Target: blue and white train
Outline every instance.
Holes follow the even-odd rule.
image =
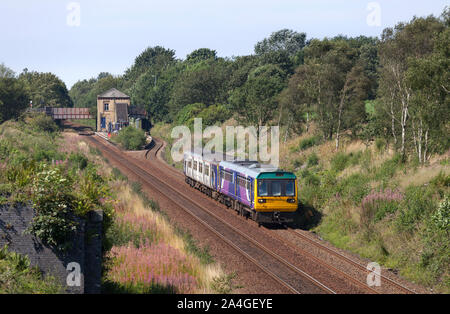
[[[263,165],[255,161],[225,161],[208,158],[192,152],[184,153],[184,171],[186,183],[199,190],[216,200],[235,210],[241,215],[254,220],[259,224],[266,223],[285,223],[293,221],[293,216],[298,207],[297,182],[296,177],[293,173],[280,170],[270,165]]]

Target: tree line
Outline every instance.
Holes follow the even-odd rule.
[[[54,107],[73,107],[73,103],[68,90],[65,84],[62,80],[52,73],[42,73],[34,71],[30,72],[26,69],[18,75],[3,64],[0,64],[0,123],[10,119],[16,118],[26,109],[32,104],[34,108],[47,106]]]
[[[254,54],[229,58],[218,57],[216,50],[205,48],[195,50],[182,60],[176,58],[174,50],[158,46],[148,48],[139,55],[123,75],[115,76],[104,71],[95,78],[78,81],[67,94],[64,84],[50,74],[25,71],[17,77],[1,74],[0,93],[4,84],[10,84],[11,89],[25,90],[26,95],[37,105],[48,103],[67,106],[90,107],[95,115],[97,95],[113,87],[130,95],[132,103],[147,110],[153,123],[191,124],[194,117],[202,117],[204,125],[219,124],[232,117],[245,125],[280,125],[285,138],[308,130],[313,121],[324,140],[334,140],[338,150],[343,136],[361,139],[368,143],[381,137],[404,157],[417,157],[420,162],[426,162],[433,153],[440,153],[449,149],[449,78],[450,16],[449,9],[445,9],[441,16],[415,17],[410,21],[384,30],[379,38],[362,36],[356,37],[339,36],[321,39],[308,39],[306,34],[286,29],[275,32],[255,45]],[[4,96],[0,96],[0,108],[11,107],[1,104]],[[6,119],[12,115],[1,109]],[[23,100],[19,98],[8,102],[17,103]]]

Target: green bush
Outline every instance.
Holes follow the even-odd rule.
[[[339,152],[332,158],[331,163],[331,167],[333,171],[339,172],[343,170],[347,167],[349,160],[349,156],[344,153],[340,152]]]
[[[318,136],[314,136],[309,138],[301,140],[299,144],[300,151],[301,150],[305,150],[311,147],[318,145],[320,141],[320,137]]]
[[[61,293],[63,289],[54,277],[49,276],[43,277],[39,269],[30,266],[30,261],[28,257],[14,252],[9,252],[6,246],[0,249],[0,294],[52,294]]]
[[[383,153],[385,149],[387,144],[385,139],[381,138],[377,138],[375,141],[375,146],[377,151],[381,153]]]
[[[88,159],[82,153],[78,152],[76,153],[72,152],[68,158],[69,162],[77,168],[81,170],[85,169],[87,167],[88,163]]]
[[[177,125],[186,125],[189,127],[193,125],[193,122],[194,118],[198,116],[202,111],[206,109],[206,105],[202,103],[193,103],[195,104],[190,104],[183,107],[178,113],[176,117],[175,121]]]
[[[397,171],[402,165],[402,158],[400,154],[396,154],[393,158],[382,163],[380,167],[376,170],[374,176],[375,176],[375,180],[382,181],[386,181],[394,176]]]
[[[27,230],[27,232],[39,237],[44,243],[60,250],[64,250],[69,249],[70,237],[76,229],[78,224],[75,220],[73,209],[75,199],[72,193],[72,185],[68,178],[63,174],[59,168],[51,168],[44,166],[41,172],[37,174],[34,180],[31,195],[36,214]]]
[[[307,162],[308,167],[309,167],[313,166],[318,165],[319,161],[319,159],[316,153],[314,152],[308,157]]]
[[[364,197],[370,192],[370,189],[368,183],[367,177],[359,173],[355,173],[339,182],[338,186],[338,190],[341,195],[347,198],[352,201],[355,205],[359,205]]]
[[[441,230],[446,231],[450,231],[450,200],[448,196],[446,196],[439,205],[438,209],[435,211],[431,217],[432,224],[433,224],[435,228]]]
[[[436,207],[435,202],[432,197],[432,192],[425,187],[419,186],[411,186],[406,189],[404,201],[402,203],[401,207],[400,214],[397,219],[396,224],[399,230],[411,232],[414,231],[424,218],[430,215]]]
[[[113,141],[119,143],[124,149],[129,150],[141,150],[146,143],[146,139],[145,132],[141,129],[136,128],[132,126],[128,126],[119,131],[119,133],[117,136],[113,137]]]
[[[52,118],[44,114],[40,114],[30,118],[29,122],[32,129],[39,132],[46,132],[51,133],[55,132],[59,129],[55,122],[54,122]]]

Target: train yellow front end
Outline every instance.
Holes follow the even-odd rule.
[[[293,173],[287,172],[263,172],[258,175],[254,184],[254,209],[258,214],[259,221],[265,221],[269,222],[277,221],[282,223],[293,221],[293,214],[297,211],[298,205],[298,195],[297,178]]]

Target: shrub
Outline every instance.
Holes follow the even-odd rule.
[[[375,172],[375,179],[385,181],[393,177],[398,169],[401,165],[402,161],[402,157],[400,154],[396,154],[393,158],[384,162]]]
[[[305,150],[311,147],[318,145],[320,141],[320,137],[318,136],[314,136],[309,138],[301,140],[299,144],[300,151],[301,150]]]
[[[298,168],[302,166],[303,165],[305,161],[303,157],[299,157],[301,158],[296,158],[293,162],[293,166],[294,168]]]
[[[306,169],[301,172],[301,177],[303,182],[309,185],[314,186],[318,186],[320,185],[320,181],[319,177],[312,173]]]
[[[364,197],[369,193],[369,189],[367,177],[359,173],[355,173],[341,181],[338,186],[338,191],[344,196],[351,200],[355,205],[359,205]]]
[[[39,132],[47,132],[51,133],[55,132],[59,129],[55,122],[54,122],[52,118],[44,114],[40,114],[33,117],[29,120],[29,124],[30,124],[32,129]]]
[[[313,166],[318,165],[319,161],[319,159],[316,153],[314,152],[308,157],[307,162],[308,167],[309,167]]]
[[[346,168],[349,161],[349,156],[344,153],[340,152],[339,152],[332,158],[331,163],[331,168],[336,171],[339,172],[345,169]]]
[[[426,188],[422,187],[411,186],[406,190],[404,200],[402,203],[401,208],[400,214],[396,222],[397,227],[402,231],[413,231],[426,215],[431,213],[435,208],[435,203],[432,198],[429,191]]]
[[[79,152],[75,153],[72,152],[69,157],[68,160],[75,166],[79,169],[82,170],[86,168],[88,164],[88,160],[83,154]]]
[[[50,276],[43,277],[39,269],[30,267],[30,261],[27,256],[8,251],[6,246],[0,249],[0,294],[41,294],[62,293],[62,287],[57,282],[55,278]]]
[[[435,212],[431,217],[431,220],[433,224],[437,229],[442,230],[448,232],[450,229],[450,200],[448,196],[446,196],[439,205],[437,210]]]
[[[177,125],[184,125],[191,126],[193,123],[194,118],[198,116],[202,111],[206,109],[206,105],[202,103],[193,103],[195,104],[190,104],[183,107],[178,113],[175,119]]]
[[[355,166],[356,165],[360,163],[360,161],[363,157],[363,152],[361,151],[359,151],[355,153],[351,152],[348,156],[349,157],[348,164]]]
[[[61,250],[67,249],[69,245],[69,239],[77,227],[72,207],[74,203],[74,197],[72,194],[72,187],[69,180],[62,174],[59,168],[48,169],[45,165],[43,170],[37,174],[34,180],[32,190],[32,199],[36,214],[26,232],[33,234],[41,239],[43,243],[54,247]]]
[[[136,128],[132,126],[128,126],[119,131],[119,133],[117,136],[113,137],[113,141],[119,143],[124,149],[129,150],[138,150],[143,148],[146,143],[146,139],[145,132],[141,129]]]
[[[386,145],[386,140],[382,138],[377,138],[375,141],[375,145],[376,149],[378,152],[383,153],[385,149],[387,144]]]

